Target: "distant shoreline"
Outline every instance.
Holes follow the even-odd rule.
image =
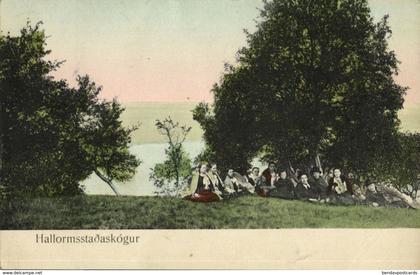
[[[200,104],[198,103],[203,102],[211,104],[213,102],[199,101],[118,101],[118,98],[117,101],[123,105],[160,105],[158,104],[163,105],[195,105]]]
[[[186,141],[200,141],[203,137],[203,132],[200,125],[192,118],[192,111],[199,102],[187,101],[166,102],[148,101],[132,101],[130,102],[121,102],[122,106],[126,109],[121,116],[123,124],[128,127],[141,123],[139,129],[133,133],[132,140],[132,145],[153,144],[158,144],[167,142],[164,136],[159,133],[155,126],[156,119],[163,119],[169,115],[176,121],[183,125],[191,126],[192,130],[188,136]],[[401,131],[413,131],[420,132],[420,104],[408,104],[405,108],[399,111],[398,115],[401,121]]]

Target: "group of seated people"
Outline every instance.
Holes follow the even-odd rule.
[[[295,171],[291,168],[283,167],[277,168],[275,163],[271,162],[265,170],[261,173],[259,167],[253,167],[247,174],[243,176],[232,169],[229,169],[224,180],[221,179],[216,164],[212,164],[209,168],[204,162],[200,165],[197,172],[193,175],[190,186],[184,195],[184,198],[192,201],[203,202],[210,202],[223,200],[243,194],[256,194],[263,197],[271,197],[289,200],[299,200],[326,203],[343,205],[362,204],[375,206],[398,207],[407,207],[418,208],[417,202],[390,186],[385,186],[380,184],[376,184],[368,179],[363,184],[358,181],[353,173],[348,173],[345,177],[339,169],[332,169],[328,174],[324,175],[321,169],[315,166],[310,169],[309,173],[302,170]]]

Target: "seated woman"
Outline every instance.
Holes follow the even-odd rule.
[[[277,172],[276,169],[276,164],[274,162],[270,162],[268,166],[262,173],[262,180],[266,183],[264,184],[269,185],[271,183],[271,179],[272,175],[273,175]]]
[[[226,177],[224,181],[224,188],[225,192],[229,195],[234,195],[238,193],[239,191],[239,186],[238,181],[236,177],[234,177],[234,171],[233,169],[229,169]]]
[[[259,175],[259,171],[260,171],[258,167],[253,167],[250,174],[247,178],[248,181],[251,185],[255,187],[255,186],[259,185],[262,180],[262,176]]]
[[[354,199],[359,202],[365,200],[365,195],[364,195],[366,191],[366,187],[361,184],[360,178],[356,177],[356,176],[354,173],[350,172],[347,175],[347,177],[346,182],[350,185],[352,186],[353,196]]]
[[[226,177],[224,182],[225,186],[225,189],[229,195],[236,195],[249,193],[253,193],[255,192],[255,188],[248,182],[246,178],[242,176],[238,173],[233,170],[234,169],[229,169]]]
[[[255,191],[258,195],[263,197],[267,197],[269,192],[272,190],[276,188],[275,185],[279,177],[277,173],[274,171],[272,171],[270,175],[271,176],[265,176],[264,175],[263,180],[260,181],[258,185],[255,186]]]
[[[339,204],[350,205],[355,203],[355,200],[353,198],[353,189],[351,184],[345,180],[344,176],[342,176],[340,169],[333,169],[333,177],[329,179],[328,184],[327,191],[328,201],[333,204]]]
[[[300,176],[299,182],[297,184],[294,189],[295,199],[302,200],[309,200],[312,196],[312,192],[310,184],[309,184],[307,175],[304,173],[303,172]]]
[[[222,198],[215,193],[215,189],[207,173],[207,165],[203,163],[200,165],[198,173],[194,174],[191,183],[189,190],[187,190],[187,195],[183,198],[195,202],[211,202],[218,201]]]
[[[208,175],[215,190],[215,193],[219,195],[220,196],[222,196],[223,193],[225,188],[224,189],[224,184],[220,176],[219,175],[217,168],[217,164],[213,163],[208,174]]]
[[[287,173],[286,169],[281,169],[280,172],[279,178],[274,184],[275,188],[268,191],[268,196],[271,197],[275,197],[283,199],[289,199],[289,200],[294,198],[294,186],[290,179],[288,178],[287,177]]]
[[[318,200],[325,199],[326,195],[326,189],[328,185],[322,176],[322,172],[321,169],[315,166],[311,170],[312,177],[309,180],[309,184],[311,187],[311,197]]]

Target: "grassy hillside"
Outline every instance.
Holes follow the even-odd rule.
[[[174,198],[114,196],[81,196],[70,198],[43,199],[39,198],[25,201],[16,201],[12,204],[15,208],[13,216],[2,215],[6,219],[0,225],[0,229],[152,229],[190,229],[259,228],[395,228],[400,227],[420,228],[420,211],[410,209],[376,208],[364,206],[334,206],[313,204],[308,202],[291,201],[253,196],[241,197],[227,201],[207,204],[195,203]]]
[[[125,103],[123,104],[126,110],[122,115],[123,122],[127,127],[139,123],[141,123],[140,129],[133,133],[133,143],[137,144],[150,143],[161,143],[166,142],[165,137],[158,133],[154,124],[156,119],[163,119],[169,115],[175,120],[193,128],[186,140],[193,141],[200,140],[202,136],[202,131],[198,123],[192,119],[192,113],[191,111],[198,103],[184,102],[171,103],[153,102],[136,102],[134,103]],[[411,105],[400,111],[399,116],[402,122],[401,126],[402,130],[416,131],[420,132],[420,105]]]

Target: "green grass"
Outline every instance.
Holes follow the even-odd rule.
[[[340,206],[322,205],[297,201],[288,201],[272,198],[263,198],[255,196],[247,196],[221,202],[204,204],[191,202],[175,198],[141,197],[123,196],[119,197],[109,196],[81,196],[77,197],[48,199],[42,198],[31,199],[12,203],[16,209],[12,216],[7,216],[7,224],[4,222],[0,225],[2,229],[192,229],[261,228],[406,228],[420,228],[420,211],[411,209],[377,208],[362,206]]]

